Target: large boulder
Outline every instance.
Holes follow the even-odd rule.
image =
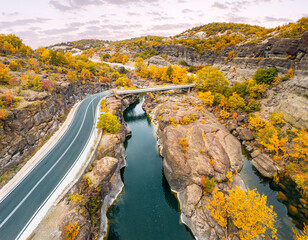
[[[265,154],[259,154],[258,156],[252,159],[252,163],[253,165],[260,173],[262,175],[271,179],[278,170],[276,166],[274,165],[274,161],[268,156]]]
[[[91,179],[92,183],[96,186],[103,184],[104,181],[108,182],[115,172],[118,166],[119,160],[115,158],[111,157],[105,157],[101,159],[94,162],[92,171],[87,173],[86,176],[87,176]]]
[[[254,137],[251,130],[247,128],[239,127],[235,130],[238,132],[239,136],[240,139],[242,140],[249,141],[254,139]]]

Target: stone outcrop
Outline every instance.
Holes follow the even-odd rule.
[[[0,142],[0,175],[6,170],[15,166],[21,161],[30,155],[37,147],[42,145],[46,139],[56,131],[68,111],[77,101],[82,99],[86,95],[101,91],[100,87],[96,87],[89,84],[81,85],[77,85],[67,82],[60,82],[52,93],[41,92],[43,93],[36,93],[32,91],[26,92],[25,100],[18,109],[14,109],[9,112],[7,118],[1,122],[3,129],[0,129],[0,133],[1,137]]]
[[[149,58],[147,62],[149,66],[150,65],[152,64],[155,65],[157,67],[166,67],[170,65],[170,63],[160,56],[154,56],[150,58]]]
[[[252,163],[255,168],[264,176],[270,178],[272,178],[274,175],[278,170],[276,166],[274,165],[274,161],[268,156],[265,154],[261,153],[256,156],[255,157],[256,154],[253,155],[255,156],[252,160]]]
[[[307,66],[308,62],[307,47],[308,49],[308,31],[299,39],[275,38],[269,39],[261,43],[251,43],[235,45],[226,47],[219,53],[210,50],[206,51],[201,56],[195,48],[180,46],[182,45],[164,45],[152,46],[162,54],[166,54],[173,60],[177,62],[184,60],[190,65],[212,65],[216,66],[225,72],[235,66],[234,78],[238,78],[237,81],[241,79],[251,78],[256,69],[260,67],[261,68],[276,67],[280,72],[285,73],[292,67],[298,74],[307,76],[308,72]],[[233,58],[229,59],[227,64],[225,64],[225,59],[231,51],[235,51],[235,55]],[[228,71],[230,75],[229,78],[233,79],[231,71]]]
[[[219,183],[215,185],[220,189],[224,191],[230,187],[226,182],[227,181],[226,174],[230,171],[234,173],[240,171],[242,167],[241,148],[240,142],[228,131],[226,127],[219,123],[216,117],[208,111],[203,109],[199,110],[195,107],[201,104],[200,100],[192,95],[177,95],[174,93],[169,95],[165,93],[154,100],[148,98],[144,103],[143,107],[153,120],[156,126],[156,131],[163,158],[164,173],[169,184],[172,190],[177,192],[182,214],[181,219],[191,230],[197,239],[220,239],[224,237],[224,230],[213,219],[210,215],[209,211],[204,207],[209,199],[211,199],[211,195],[204,195],[201,185],[201,179],[202,175],[215,178]],[[239,175],[234,175],[234,181],[231,187],[235,187],[236,184],[245,189],[245,185]],[[193,113],[195,120],[188,124],[178,124]],[[180,139],[185,139],[187,147],[183,147],[180,143]]]

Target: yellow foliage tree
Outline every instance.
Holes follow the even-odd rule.
[[[298,160],[302,159],[307,162],[308,160],[308,136],[307,129],[301,128],[301,130],[296,130],[292,131],[296,134],[296,136],[293,140],[292,147],[292,149],[290,153],[290,156],[296,160]]]
[[[146,78],[148,77],[148,69],[147,65],[146,65],[141,57],[138,57],[136,63],[135,62],[135,67],[137,72],[141,77]]]
[[[11,70],[5,66],[6,65],[0,63],[0,83],[8,83],[8,82],[10,78],[9,74],[7,73]]]
[[[227,80],[225,78],[222,72],[221,72],[215,67],[211,67],[207,66],[209,67],[205,67],[196,73],[196,76],[195,87],[198,88],[203,91],[210,91],[213,93],[222,93],[229,84]]]
[[[266,147],[268,151],[273,152],[275,152],[278,156],[278,154],[280,150],[284,153],[286,153],[287,149],[286,144],[287,146],[288,140],[286,137],[279,137],[279,133],[277,129],[269,124],[267,124],[264,128],[260,129],[257,133],[257,141],[265,147]]]
[[[49,63],[51,59],[50,51],[47,49],[46,49],[42,52],[41,57],[42,61],[47,64],[49,64]]]
[[[199,92],[198,97],[201,100],[205,103],[210,106],[212,106],[214,101],[214,95],[212,95],[211,91],[207,91],[209,92]]]
[[[218,224],[225,228],[226,239],[227,238],[233,235],[238,235],[243,240],[250,240],[257,237],[264,236],[267,230],[271,230],[272,239],[273,238],[277,239],[276,234],[277,231],[274,225],[276,214],[273,210],[272,206],[268,207],[266,204],[267,198],[265,195],[260,196],[260,194],[254,190],[248,190],[247,193],[237,186],[236,188],[228,191],[228,195],[225,195],[216,189],[214,191],[213,200],[209,201],[207,207],[211,212],[211,214]],[[227,223],[231,220],[238,229],[238,232],[227,232]]]
[[[253,130],[257,131],[260,130],[260,129],[265,127],[268,123],[265,121],[261,119],[260,118],[258,113],[255,114],[257,115],[251,115],[248,120],[248,127]]]
[[[304,225],[304,227],[303,231],[299,232],[295,230],[293,230],[293,231],[295,235],[295,236],[294,240],[307,240],[308,238],[308,226],[306,225]]]

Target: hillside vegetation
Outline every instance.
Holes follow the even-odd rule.
[[[119,41],[117,41],[82,40],[54,45],[55,46],[67,46],[66,50],[70,50],[73,48],[77,48],[81,50],[89,50],[102,55],[109,52],[110,56],[105,56],[104,60],[108,60],[110,57],[111,62],[120,62],[112,58],[114,54],[119,53],[127,55],[128,59],[134,60],[141,56],[144,59],[160,54],[159,52],[154,50],[152,46],[167,45],[171,44],[176,45],[181,45],[187,47],[191,47],[197,50],[202,55],[206,51],[211,50],[219,53],[222,50],[227,46],[234,45],[241,43],[256,43],[271,38],[292,38],[296,39],[301,37],[308,29],[308,17],[304,17],[293,23],[289,23],[285,25],[274,28],[267,28],[255,25],[236,23],[211,23],[193,28],[185,31],[184,32],[173,37],[146,36]]]

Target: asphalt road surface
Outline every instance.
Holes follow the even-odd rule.
[[[58,142],[41,160],[23,180],[4,198],[0,201],[0,240],[7,240],[18,239],[34,217],[43,206],[53,192],[62,181],[65,176],[74,165],[80,155],[83,151],[92,133],[95,129],[95,111],[102,97],[107,96],[110,92],[103,92],[103,93],[92,95],[83,100],[75,114],[70,126],[63,136]]]

